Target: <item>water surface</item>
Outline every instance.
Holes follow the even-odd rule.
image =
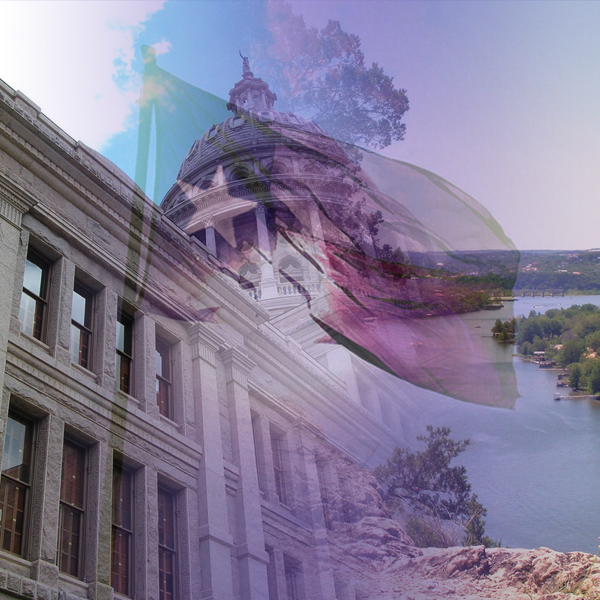
[[[490,536],[511,547],[533,547],[544,546],[563,551],[581,550],[596,553],[600,534],[600,401],[586,399],[554,401],[556,372],[541,370],[535,365],[513,357],[515,346],[498,344],[491,338],[486,340],[499,363],[513,362],[521,396],[512,410],[473,405],[447,398],[403,383],[401,394],[405,417],[402,429],[409,440],[422,433],[426,424],[451,426],[453,438],[470,438],[473,443],[460,458],[467,468],[473,488],[488,511],[486,530]],[[600,295],[548,298],[522,298],[498,311],[483,311],[463,316],[464,320],[472,326],[473,335],[488,334],[495,320],[508,318],[514,314],[528,314],[533,309],[541,313],[551,308],[567,308],[575,304],[593,303],[600,306]]]

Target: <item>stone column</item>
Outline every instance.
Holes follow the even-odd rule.
[[[261,258],[261,285],[262,299],[274,298],[278,297],[277,283],[275,278],[272,260],[270,242],[268,230],[266,222],[266,207],[262,204],[258,204],[255,209],[257,227],[259,251]]]
[[[53,283],[51,292],[48,325],[48,345],[55,350],[55,355],[58,362],[70,367],[72,360],[70,348],[71,338],[72,298],[75,274],[75,265],[63,256],[53,265],[52,274]]]
[[[232,538],[229,532],[222,438],[219,408],[216,362],[216,354],[221,344],[219,339],[205,324],[197,323],[192,328],[193,389],[198,437],[203,452],[198,477],[198,513],[200,556],[200,578],[203,586],[197,595],[205,600],[229,600],[233,597],[231,559],[230,549],[233,544]]]
[[[156,419],[159,415],[156,397],[156,388],[155,343],[156,337],[155,322],[139,310],[134,317],[134,362],[133,367],[134,383],[133,390],[135,398],[139,400],[141,408]]]
[[[159,575],[157,567],[159,558],[158,538],[158,524],[159,520],[158,507],[158,473],[156,469],[151,467],[146,467],[144,471],[142,495],[145,500],[146,515],[145,528],[142,532],[145,552],[146,568],[135,571],[142,577],[142,589],[140,594],[135,596],[147,600],[159,600]],[[138,516],[138,508],[137,504],[134,508]],[[140,499],[136,497],[136,503]],[[140,565],[136,565],[138,570]]]
[[[208,216],[202,219],[205,230],[206,238],[206,245],[210,252],[217,258],[217,249],[215,231],[214,224],[214,220],[212,216]]]
[[[3,387],[9,330],[13,311],[9,310],[17,293],[22,287],[22,278],[17,282],[17,266],[20,241],[22,216],[36,204],[36,200],[18,185],[0,173],[0,280],[2,284],[0,288],[0,306],[4,307],[0,314],[0,391]]]
[[[157,531],[158,519],[156,508],[157,496],[155,472],[149,467],[141,467],[134,474],[134,521],[135,525],[133,542],[136,552],[133,567],[133,576],[135,583],[136,598],[151,598],[151,588],[157,589],[158,584],[158,575],[154,560],[158,560],[158,535]]]
[[[117,294],[108,288],[104,288],[99,295],[99,309],[97,317],[97,322],[98,332],[96,337],[97,341],[94,347],[98,349],[95,357],[98,361],[97,372],[99,378],[99,382],[106,392],[113,393],[118,387],[118,382],[116,382],[116,330],[118,302],[118,298]]]
[[[279,498],[276,492],[272,451],[271,434],[269,422],[266,417],[260,416],[255,422],[255,434],[257,437],[257,447],[262,450],[262,454],[260,463],[263,467],[263,497],[269,502],[279,503]]]
[[[225,365],[234,462],[241,468],[235,499],[237,519],[239,529],[236,550],[240,575],[240,584],[243,598],[250,600],[268,599],[267,565],[269,558],[265,550],[261,503],[256,463],[248,389],[248,376],[255,364],[237,348],[228,348],[220,353]]]
[[[327,363],[328,369],[332,372],[346,384],[347,393],[351,400],[358,404],[360,403],[360,397],[355,373],[351,355],[348,350],[340,346],[337,346],[327,353]]]
[[[37,450],[36,460],[40,467],[34,472],[36,489],[42,493],[36,492],[35,503],[32,509],[33,525],[30,554],[30,558],[32,562],[31,577],[46,585],[56,588],[58,584],[58,573],[57,558],[60,490],[61,484],[60,472],[62,461],[64,430],[64,421],[53,415],[49,415],[40,422],[40,444]]]
[[[88,487],[86,534],[87,538],[84,569],[85,579],[89,585],[88,597],[94,600],[112,600],[111,576],[112,502],[112,473],[113,461],[112,450],[105,441],[100,441],[88,449],[89,459],[87,489]]]
[[[323,510],[316,459],[316,437],[318,430],[306,420],[300,418],[294,425],[299,469],[303,480],[303,488],[299,494],[304,500],[303,513],[312,525],[312,557],[315,571],[310,579],[310,597],[316,600],[327,600],[335,597],[334,581],[330,555],[328,537]]]
[[[287,588],[285,574],[285,567],[284,554],[282,550],[276,547],[271,554],[271,558],[273,559],[273,567],[275,578],[274,587],[278,592],[278,598],[287,598]]]
[[[317,204],[313,201],[307,201],[307,209],[309,213],[310,224],[312,233],[314,250],[322,267],[327,271],[329,268],[329,261],[325,251],[325,244],[319,208]]]

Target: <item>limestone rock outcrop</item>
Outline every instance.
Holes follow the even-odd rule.
[[[394,515],[385,507],[379,486],[372,473],[345,460],[338,460],[336,465],[345,493],[344,510],[334,513],[345,517],[345,522],[334,522],[328,534],[330,542],[365,565],[364,571],[358,576],[355,570],[347,572],[348,579],[352,579],[355,589],[364,591],[364,596],[370,600],[436,600],[440,599],[475,600],[482,599],[505,600],[600,600],[600,558],[581,552],[560,553],[547,548],[531,550],[523,549],[473,547],[417,548],[407,532],[405,521],[401,515]],[[340,499],[333,497],[333,504],[337,506]]]

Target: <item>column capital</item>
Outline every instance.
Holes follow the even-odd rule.
[[[305,449],[310,450],[313,442],[322,437],[322,430],[315,424],[304,417],[299,417],[293,422],[293,426],[296,431],[296,441],[298,450]]]
[[[212,227],[214,227],[214,218],[212,215],[208,215],[201,218],[201,222],[205,228]]]
[[[203,323],[197,323],[192,326],[190,338],[192,342],[192,359],[201,358],[212,366],[216,368],[216,354],[222,345],[222,340]]]
[[[17,184],[9,179],[4,175],[0,173],[0,216],[18,228],[21,227],[22,216],[38,203],[37,200]]]
[[[232,382],[237,383],[246,388],[248,387],[248,376],[252,370],[256,365],[245,353],[238,348],[234,347],[229,347],[221,351],[220,355],[224,363],[226,371],[226,377],[227,383]]]
[[[265,214],[266,210],[266,206],[262,203],[257,203],[255,207],[254,208],[256,214]]]

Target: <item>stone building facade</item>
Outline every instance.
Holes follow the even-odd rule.
[[[328,536],[345,519],[343,502],[328,503],[328,497],[344,498],[344,476],[336,466],[338,459],[369,466],[379,464],[399,441],[398,414],[390,399],[376,395],[378,373],[332,346],[327,353],[311,352],[315,335],[290,313],[302,309],[299,294],[291,294],[266,260],[255,287],[239,286],[239,267],[219,258],[211,223],[220,215],[199,212],[190,220],[174,218],[175,192],[158,208],[114,165],[61,130],[29,99],[0,81],[0,357],[2,481],[0,487],[0,598],[181,600],[238,598],[288,600],[366,597],[347,573],[360,570]],[[304,270],[303,281],[320,286],[313,272],[288,252],[291,270]],[[227,166],[221,166],[215,185],[227,193]],[[256,215],[258,236],[266,235],[260,210]],[[237,89],[257,84],[246,76]]]

